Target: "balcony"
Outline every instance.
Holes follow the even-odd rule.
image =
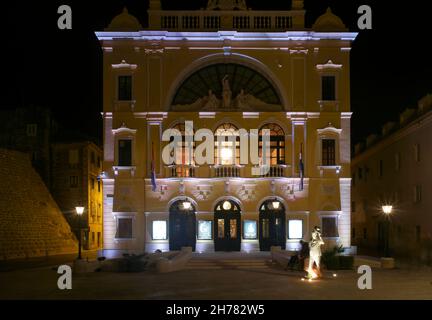
[[[239,165],[217,165],[212,168],[213,173],[213,177],[240,177],[240,172],[241,166]]]
[[[287,167],[287,165],[271,165],[269,171],[267,174],[263,175],[263,177],[285,177],[286,175],[285,170]]]
[[[166,167],[167,171],[166,177],[176,178],[195,177],[195,168],[197,168],[193,165],[171,165]]]

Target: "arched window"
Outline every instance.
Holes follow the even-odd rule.
[[[215,165],[240,165],[240,142],[239,131],[237,127],[230,123],[224,123],[218,127],[215,131]],[[219,140],[221,140],[219,145]]]
[[[178,123],[170,129],[176,129],[181,133],[182,139],[181,144],[180,153],[177,157],[177,163],[173,163],[174,167],[173,168],[174,171],[170,174],[173,176],[180,177],[190,177],[194,176],[193,167],[195,163],[194,158],[194,153],[193,151],[195,147],[195,141],[192,142],[192,149],[188,149],[185,137],[185,126],[184,122],[182,123]],[[170,137],[170,142],[174,141],[174,137]],[[170,156],[174,157],[174,151],[172,151]]]
[[[264,125],[259,132],[259,157],[262,158],[262,148],[263,144],[262,139],[263,129],[268,129],[270,132],[270,165],[285,164],[285,135],[283,129],[279,125],[272,123]]]

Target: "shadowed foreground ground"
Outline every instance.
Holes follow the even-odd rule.
[[[310,283],[301,280],[302,273],[286,271],[267,262],[265,266],[260,265],[251,267],[247,264],[241,268],[222,266],[221,268],[201,267],[196,265],[186,270],[165,274],[158,274],[150,272],[134,273],[99,273],[79,274],[73,276],[73,289],[61,291],[57,287],[57,274],[55,268],[48,267],[0,272],[0,299],[323,299],[432,299],[432,276],[431,269],[419,268],[388,270],[373,270],[373,290],[358,290],[357,285],[358,274],[354,271],[339,271],[335,279],[329,271],[325,273],[326,278]]]

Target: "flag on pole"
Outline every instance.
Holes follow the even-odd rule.
[[[151,177],[152,191],[155,192],[157,187],[156,182],[155,164],[154,157],[154,146],[152,141],[151,160]]]
[[[304,190],[303,189],[304,170],[304,166],[302,158],[302,150],[303,144],[301,144],[301,146],[299,156],[299,164],[300,182],[300,191]]]

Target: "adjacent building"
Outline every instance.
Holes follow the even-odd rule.
[[[53,139],[58,133],[58,123],[53,117],[50,110],[42,107],[32,106],[24,107],[11,109],[7,109],[0,111],[0,147],[7,149],[15,150],[27,153],[30,157],[33,166],[39,174],[48,188],[50,188],[51,181],[50,164],[51,159],[50,146]]]
[[[366,144],[362,143],[355,145],[355,152],[352,162],[352,234],[353,244],[358,246],[360,250],[382,254],[389,239],[390,253],[396,256],[421,258],[423,259],[432,258],[432,200],[429,196],[432,191],[432,170],[430,165],[432,161],[432,97],[430,94],[419,100],[417,108],[409,108],[400,114],[399,122],[388,122],[382,128],[381,134],[368,136]],[[392,205],[392,213],[387,217],[382,211],[382,205]]]
[[[77,237],[81,229],[82,244],[84,249],[101,249],[103,242],[103,218],[102,197],[103,191],[100,176],[102,169],[102,151],[94,142],[84,141],[86,142],[56,143],[52,145],[52,152],[53,156],[52,165],[52,186],[51,191],[53,196]],[[81,218],[76,215],[75,206],[84,206],[85,210]]]
[[[297,247],[300,239],[310,241],[310,232],[315,225],[321,226],[327,247],[341,245],[349,250],[351,246],[350,77],[350,47],[357,34],[348,31],[341,19],[328,10],[310,27],[306,27],[303,1],[293,1],[291,11],[256,11],[248,9],[246,1],[209,1],[206,9],[191,11],[163,11],[160,0],[151,0],[148,12],[149,24],[145,29],[126,9],[112,20],[105,31],[95,32],[103,49],[103,97],[104,148],[103,175],[104,248],[105,255],[160,250],[176,250],[184,246],[192,246],[195,251],[238,251],[267,250],[276,245],[288,250]],[[264,129],[270,130],[270,171],[264,175],[254,175],[251,169],[260,167],[263,163],[253,163],[240,155],[240,130],[258,130],[260,138]],[[216,151],[209,154],[210,162],[200,163],[192,156],[185,126],[185,121],[193,121],[193,132],[203,129],[225,140],[209,144]],[[166,129],[177,129],[181,137],[180,161],[163,161],[162,153],[169,141],[163,137]],[[199,151],[205,141],[197,137],[191,150]]]

